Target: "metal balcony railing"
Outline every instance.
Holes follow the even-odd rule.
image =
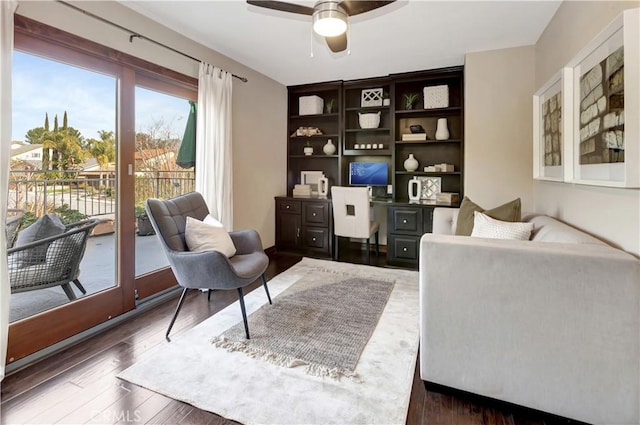
[[[10,171],[10,178],[7,208],[23,209],[32,213],[36,216],[44,215],[66,204],[69,209],[76,210],[88,216],[97,216],[114,214],[116,210],[116,195],[117,182],[112,173],[107,173],[102,177],[92,177],[78,176],[74,178],[42,178],[43,173],[35,173],[31,171]],[[180,195],[195,190],[195,177],[193,171],[137,171],[135,175],[135,203],[143,202],[150,197],[166,199]]]

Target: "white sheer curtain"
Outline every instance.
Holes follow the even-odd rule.
[[[231,108],[232,104],[232,74],[211,65],[200,63],[197,116],[195,183],[196,190],[202,194],[211,212],[229,231],[233,230],[232,162]]]
[[[12,113],[12,58],[14,31],[13,17],[17,6],[17,1],[13,0],[0,1],[0,144],[0,194],[0,219],[4,226],[6,220],[7,210],[6,196],[8,189],[10,158]],[[8,277],[8,270],[6,246],[6,233],[3,229],[0,233],[0,360],[0,382],[4,377],[7,349],[8,325],[9,327],[10,288]]]

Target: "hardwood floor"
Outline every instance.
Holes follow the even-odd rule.
[[[143,353],[164,340],[165,331],[176,304],[177,297],[73,347],[69,348],[27,368],[9,375],[2,383],[2,398],[0,420],[2,424],[85,424],[227,424],[236,423],[121,380],[114,376],[137,361]],[[452,425],[474,424],[501,425],[571,424],[575,422],[441,388],[426,390],[416,370],[407,420],[407,424]],[[206,293],[191,290],[172,331],[172,337],[184,332],[236,300],[236,291],[217,291],[212,294],[211,301],[207,303]],[[297,263],[302,257],[284,254],[274,254],[266,274],[269,279]],[[340,259],[363,263],[364,255],[342,251]],[[382,265],[385,259],[372,257],[372,261]],[[260,286],[260,280],[251,285],[251,290]]]

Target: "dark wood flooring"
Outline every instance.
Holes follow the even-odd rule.
[[[117,373],[136,362],[147,350],[164,341],[164,333],[175,308],[177,297],[81,343],[56,354],[38,363],[10,375],[2,382],[0,419],[2,424],[86,424],[229,424],[233,422],[216,415],[120,380],[116,378]],[[573,423],[571,421],[441,388],[426,389],[416,370],[408,415],[407,424],[453,425],[472,424],[504,424],[523,425]],[[172,331],[172,336],[178,336],[236,300],[236,291],[217,291],[212,294],[211,301],[207,302],[206,293],[191,290]],[[269,279],[298,262],[302,257],[284,254],[274,254],[267,273]],[[364,263],[364,255],[354,255],[342,250],[340,259]],[[371,260],[383,265],[385,261],[383,257]],[[259,287],[261,282],[255,281],[251,289]]]

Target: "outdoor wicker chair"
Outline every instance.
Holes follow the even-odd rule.
[[[80,272],[80,264],[85,252],[87,240],[92,230],[101,220],[95,219],[89,219],[66,225],[64,233],[20,246],[8,249],[9,279],[12,293],[24,292],[52,287],[60,285],[70,300],[75,300],[76,296],[70,284],[72,281],[84,295],[86,291],[78,279]]]
[[[21,209],[7,209],[7,216],[5,222],[6,239],[7,243],[7,248],[11,248],[15,241],[18,231],[23,219],[25,211]]]

